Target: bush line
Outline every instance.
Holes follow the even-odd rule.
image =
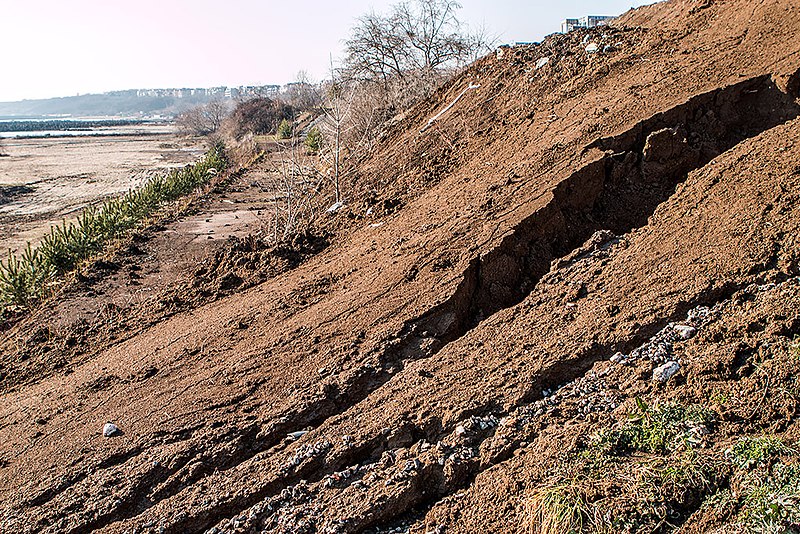
[[[7,261],[0,261],[0,317],[3,309],[8,306],[30,307],[50,294],[64,275],[72,271],[83,261],[103,251],[109,242],[122,236],[167,203],[187,194],[206,183],[227,165],[223,145],[215,144],[198,163],[148,179],[143,186],[124,195],[84,209],[76,222],[64,222],[59,226],[53,226],[37,247],[32,249],[30,242],[19,256],[10,252]]]

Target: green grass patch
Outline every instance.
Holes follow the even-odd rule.
[[[19,255],[10,254],[5,262],[0,261],[0,310],[9,306],[28,308],[49,295],[58,286],[64,275],[73,270],[82,262],[102,252],[108,243],[123,236],[167,203],[186,195],[207,182],[217,173],[223,170],[227,164],[222,145],[216,145],[207,152],[203,159],[192,165],[150,178],[143,186],[118,198],[108,200],[99,205],[85,209],[75,222],[54,226],[35,249],[30,245]]]
[[[749,532],[765,533],[770,532],[800,532],[800,465],[794,464],[790,465],[780,462],[768,469],[749,471],[740,485],[740,492],[744,495],[737,521]]]
[[[619,427],[602,431],[593,436],[591,443],[593,449],[601,454],[616,455],[637,451],[652,453],[668,452],[683,447],[690,448],[699,443],[702,436],[715,421],[715,412],[702,405],[683,406],[676,404],[669,404],[649,406],[640,399],[636,399],[637,409],[628,416],[628,420]]]
[[[525,502],[530,523],[529,530],[541,534],[580,534],[584,529],[588,515],[588,507],[581,493],[576,486],[566,484],[541,488]]]
[[[775,436],[764,436],[753,438],[749,437],[741,439],[728,451],[728,455],[732,463],[741,469],[750,469],[757,466],[764,466],[772,459],[781,454],[789,454],[793,453],[792,449],[786,446],[781,439]]]

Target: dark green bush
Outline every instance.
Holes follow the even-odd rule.
[[[305,144],[310,153],[317,153],[321,149],[323,140],[321,131],[316,127],[312,127],[308,133],[305,140]]]

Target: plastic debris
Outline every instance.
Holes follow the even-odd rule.
[[[328,213],[334,213],[338,211],[342,208],[344,207],[344,203],[340,202],[337,202],[332,205],[325,211]]]
[[[287,434],[287,438],[294,441],[295,440],[299,439],[303,436],[309,432],[305,430],[300,430],[302,431],[297,431]]]
[[[468,91],[480,88],[480,84],[470,83],[467,88],[466,88],[447,106],[434,116],[428,120],[427,124],[420,130],[420,133],[424,133],[432,124],[453,107]]]

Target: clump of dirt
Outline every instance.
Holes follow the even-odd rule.
[[[308,228],[293,235],[289,241],[276,243],[271,239],[249,235],[243,238],[232,237],[224,247],[216,251],[209,261],[194,272],[192,284],[202,295],[226,294],[235,289],[241,289],[252,286],[296,267],[308,258],[324,250],[330,243],[324,235],[317,235],[314,229]]]

